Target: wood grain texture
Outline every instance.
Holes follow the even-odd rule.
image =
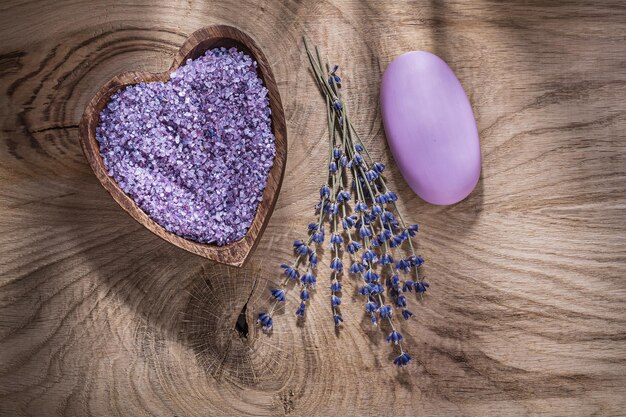
[[[276,202],[282,181],[286,162],[287,142],[284,114],[279,92],[270,66],[262,51],[250,37],[236,28],[224,25],[215,25],[197,30],[184,42],[174,58],[171,66],[167,71],[159,73],[130,71],[116,76],[104,84],[88,104],[79,126],[80,143],[84,153],[98,179],[119,205],[134,219],[158,236],[181,248],[214,261],[233,266],[241,266],[245,264],[257,244],[268,222]],[[221,246],[200,243],[186,239],[168,231],[148,216],[122,189],[108,173],[100,153],[100,146],[96,138],[96,129],[100,122],[100,114],[114,93],[129,85],[148,82],[167,82],[170,78],[170,74],[191,59],[196,59],[210,49],[219,47],[236,48],[245,52],[257,62],[257,72],[268,91],[272,130],[275,140],[276,154],[267,178],[267,183],[251,224],[244,237],[233,243]]]
[[[626,415],[626,9],[622,1],[342,1],[132,1],[124,5],[103,1],[57,2],[5,1],[0,6],[0,231],[0,416],[242,416],[345,416],[368,415],[427,416],[611,416]],[[220,266],[164,242],[127,216],[100,185],[80,150],[78,124],[85,106],[104,82],[125,71],[161,72],[168,68],[181,43],[196,29],[213,24],[230,24],[253,36],[272,66],[284,105],[290,153],[282,189],[266,231],[245,270]],[[393,354],[382,334],[367,324],[353,283],[344,279],[344,329],[335,333],[323,281],[302,327],[295,323],[296,294],[289,294],[285,312],[276,314],[274,332],[268,337],[254,325],[255,314],[268,304],[268,289],[279,280],[278,264],[291,257],[290,240],[303,236],[323,174],[327,144],[322,101],[310,76],[300,38],[304,33],[340,65],[353,121],[374,155],[389,166],[388,181],[397,191],[406,216],[421,223],[420,247],[431,289],[423,301],[410,300],[417,318],[400,326],[416,364],[400,371],[389,364]],[[476,115],[482,145],[483,171],[478,187],[468,199],[451,207],[430,206],[412,194],[393,165],[383,134],[377,96],[383,68],[399,53],[417,49],[433,51],[447,61],[466,89]],[[319,274],[329,269],[324,255]]]

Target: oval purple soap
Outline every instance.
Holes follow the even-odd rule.
[[[477,127],[471,106],[462,86],[453,72],[444,61],[432,53],[421,51],[413,51],[399,56],[390,63],[384,73],[381,86],[381,108],[384,126],[388,142],[400,172],[416,194],[429,203],[440,205],[454,204],[468,196],[477,184],[480,174],[480,147]]]

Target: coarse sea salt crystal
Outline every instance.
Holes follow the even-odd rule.
[[[129,196],[154,220],[168,231],[197,242],[224,245],[241,239],[250,227],[267,182],[267,177],[276,153],[274,136],[271,129],[271,113],[266,89],[256,71],[256,63],[245,53],[236,49],[215,48],[172,72],[168,82],[142,83],[128,86],[112,95],[111,100],[101,113],[96,133],[104,163],[109,173]]]

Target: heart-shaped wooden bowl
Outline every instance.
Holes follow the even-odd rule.
[[[283,109],[278,89],[268,61],[258,46],[248,35],[233,27],[220,25],[203,28],[193,33],[184,43],[176,55],[170,69],[162,73],[130,72],[118,75],[101,87],[87,106],[80,124],[80,138],[83,151],[97,178],[118,204],[137,221],[159,237],[185,250],[218,262],[235,266],[243,266],[258,242],[274,208],[282,181],[286,161],[287,147],[286,129]],[[125,193],[108,173],[103,163],[95,133],[99,122],[100,113],[108,102],[112,94],[125,86],[142,82],[168,81],[172,72],[181,66],[190,58],[194,59],[202,55],[205,51],[217,47],[234,47],[247,53],[258,63],[257,72],[268,90],[272,127],[275,139],[276,155],[268,176],[267,183],[250,228],[242,239],[228,245],[220,246],[195,242],[169,232],[153,220]]]

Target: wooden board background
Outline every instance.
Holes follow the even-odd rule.
[[[2,1],[0,9],[0,416],[141,416],[273,415],[320,416],[394,415],[402,416],[525,415],[574,416],[626,414],[626,12],[624,2],[530,1],[287,1],[283,2],[135,0],[124,5],[100,1]],[[79,148],[77,125],[87,102],[102,83],[123,70],[163,71],[186,36],[200,27],[217,23],[234,25],[256,38],[272,65],[285,107],[289,140],[287,172],[275,212],[248,269],[239,270],[220,267],[165,243],[137,224],[116,205],[96,180]],[[301,40],[304,33],[342,67],[354,122],[374,154],[390,167],[388,178],[399,193],[404,211],[422,226],[420,249],[432,289],[422,303],[411,299],[417,318],[401,325],[416,363],[401,371],[389,364],[393,354],[380,331],[370,329],[351,283],[344,299],[345,329],[334,331],[324,284],[320,286],[305,324],[297,327],[292,315],[297,299],[290,293],[286,312],[277,314],[275,331],[268,338],[252,324],[256,313],[267,303],[267,289],[279,279],[277,265],[290,257],[290,240],[302,235],[323,176],[326,141],[322,103],[309,75]],[[452,207],[431,207],[412,194],[393,165],[383,136],[378,101],[379,80],[386,65],[396,55],[415,48],[432,51],[444,58],[458,75],[474,107],[482,143],[482,179],[470,198]],[[247,337],[236,323],[243,308],[249,327]],[[326,257],[320,271],[328,270]]]

